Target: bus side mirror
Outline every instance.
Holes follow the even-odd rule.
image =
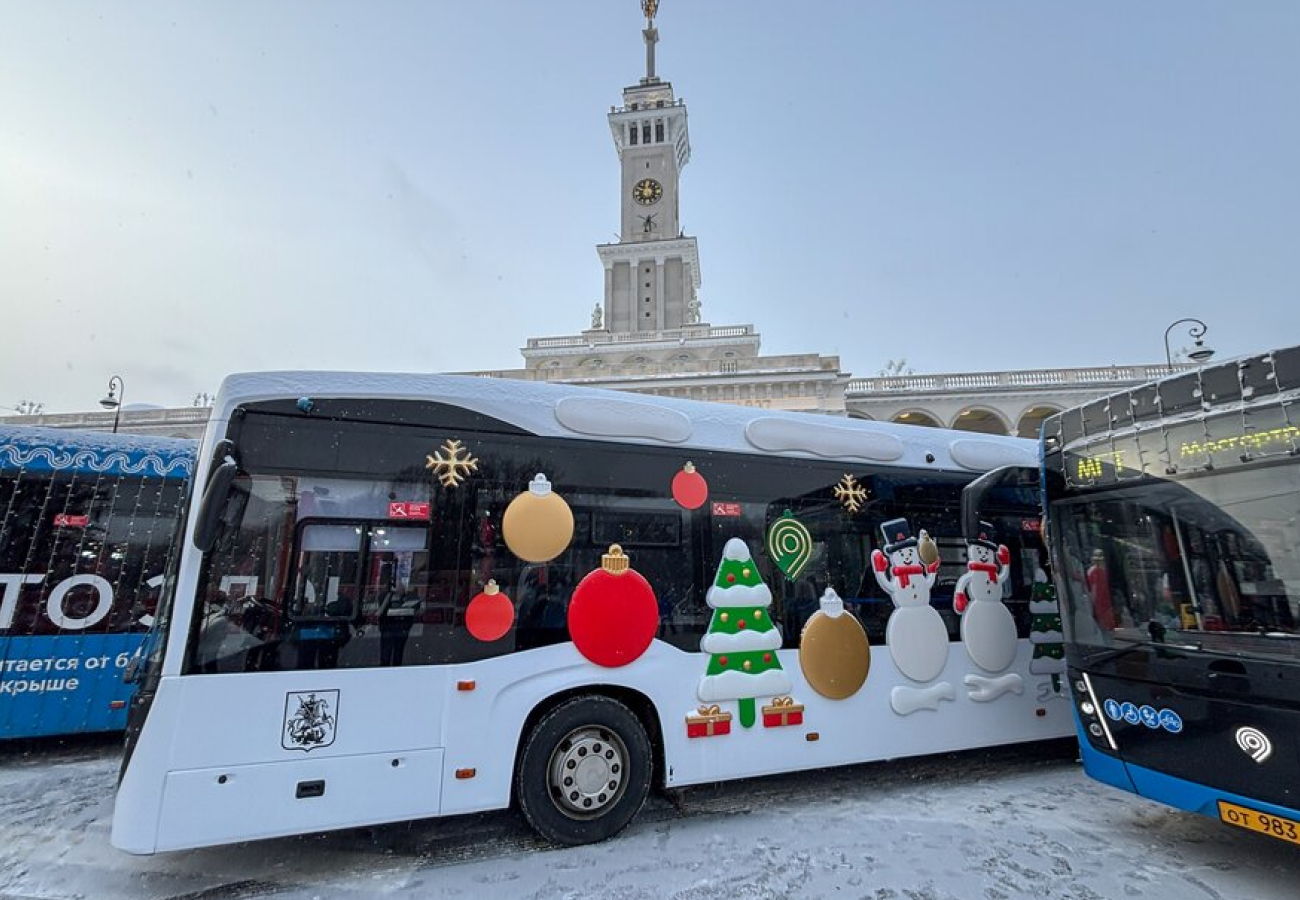
[[[221,464],[213,470],[209,478],[197,514],[193,541],[195,548],[202,552],[207,552],[212,549],[217,534],[220,517],[231,485],[238,471],[238,465],[233,458],[227,456]]]
[[[961,501],[961,516],[962,534],[967,537],[979,534],[979,522],[989,494],[1000,488],[1038,486],[1039,470],[1033,467],[1014,465],[1010,465],[988,471],[972,481],[963,489]]]

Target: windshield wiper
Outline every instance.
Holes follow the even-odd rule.
[[[1136,651],[1154,649],[1158,655],[1168,655],[1169,651],[1197,651],[1202,649],[1199,645],[1181,644],[1173,644],[1166,642],[1147,639],[1131,640],[1128,646],[1115,648],[1087,660],[1089,665],[1110,662],[1131,655]]]

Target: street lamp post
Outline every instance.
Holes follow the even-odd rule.
[[[100,402],[101,408],[115,410],[112,432],[116,433],[118,429],[122,404],[124,397],[124,383],[120,376],[112,375],[108,383],[108,393]]]
[[[1183,318],[1172,323],[1166,330],[1164,338],[1168,371],[1172,373],[1173,369],[1172,357],[1169,342],[1169,335],[1174,328],[1181,324],[1191,323],[1187,334],[1195,340],[1195,348],[1187,354],[1190,359],[1198,363],[1205,362],[1213,356],[1215,351],[1204,344],[1203,337],[1208,329],[1205,323],[1195,318]]]

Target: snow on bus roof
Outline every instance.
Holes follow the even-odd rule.
[[[1037,442],[1026,439],[796,412],[778,411],[577,386],[464,375],[286,371],[232,374],[223,381],[214,408],[214,420],[226,420],[235,406],[257,401],[292,398],[377,398],[432,401],[454,405],[494,418],[537,435],[565,438],[596,438],[612,441],[809,458],[816,457],[979,471],[1003,465],[1037,465]]]
[[[0,425],[0,470],[91,472],[112,475],[146,475],[160,477],[189,477],[198,442],[194,440],[33,426]]]

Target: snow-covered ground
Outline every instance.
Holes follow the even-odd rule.
[[[536,840],[511,811],[141,858],[120,854],[107,844],[118,751],[114,741],[0,747],[0,900],[55,898],[212,900],[453,897],[492,900],[592,897],[604,900],[831,897],[878,900],[1120,900],[1127,897],[1178,900],[1290,900],[1300,895],[1300,848],[1188,814],[1174,812],[1091,782],[1081,774],[1069,743],[962,754],[725,784],[654,797],[629,829],[606,844],[556,850]]]

